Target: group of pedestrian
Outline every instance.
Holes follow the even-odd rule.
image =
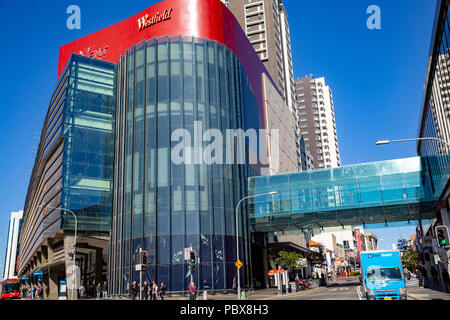
[[[150,297],[150,300],[157,300],[159,296],[159,298],[163,301],[166,293],[166,286],[163,281],[158,288],[156,281],[152,281],[151,285],[146,281],[144,281],[143,285],[137,284],[136,281],[133,281],[130,288],[130,292],[132,300],[135,300],[141,289],[142,293],[142,296],[143,300],[148,300]]]
[[[100,298],[101,296],[103,300],[106,300],[107,298],[107,282],[105,281],[104,280],[103,285],[99,282],[96,287],[96,300],[100,300]]]
[[[33,286],[30,288],[26,288],[26,287],[22,289],[22,296],[24,297],[28,297],[28,298],[33,300],[38,299],[44,299],[44,289],[41,284],[40,286]],[[49,292],[48,287],[47,290],[47,297],[48,299]]]

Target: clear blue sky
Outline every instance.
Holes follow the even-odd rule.
[[[297,0],[284,0],[290,25],[295,78],[310,74],[326,77],[326,81],[333,91],[339,144],[343,165],[412,156],[416,155],[414,143],[397,144],[390,146],[376,147],[374,142],[380,138],[397,138],[416,137],[435,4],[436,0],[348,0],[344,1],[328,0],[317,1]],[[0,51],[0,80],[1,96],[0,105],[3,115],[0,120],[1,183],[0,190],[0,265],[3,265],[9,213],[22,209],[40,132],[56,78],[59,46],[122,20],[148,7],[157,1],[134,0],[130,1],[107,0],[85,1],[76,0],[66,1],[0,1],[0,27],[3,45]],[[66,26],[66,8],[74,3],[81,8],[81,30],[68,30]],[[366,26],[366,8],[374,3],[381,8],[381,30],[368,30]]]

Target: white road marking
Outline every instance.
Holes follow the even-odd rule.
[[[361,286],[358,286],[357,289],[357,293],[360,300],[363,300],[363,297],[361,291]]]

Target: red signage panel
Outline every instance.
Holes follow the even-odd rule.
[[[262,73],[266,73],[271,78],[253,47],[234,16],[220,0],[165,0],[150,7],[120,22],[60,47],[59,53],[58,78],[64,69],[72,53],[79,54],[115,63],[119,61],[121,55],[133,45],[145,40],[156,37],[171,36],[192,36],[215,41],[226,46],[234,52],[240,61],[248,77],[259,106],[259,114],[264,115],[262,88]],[[266,126],[264,118],[259,121],[262,129]]]

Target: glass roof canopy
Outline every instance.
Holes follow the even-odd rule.
[[[262,196],[249,199],[247,208],[251,224],[252,231],[263,232],[287,230],[313,229],[349,225],[356,225],[425,219],[430,219],[435,216],[433,205],[437,199],[424,186],[423,179],[427,173],[422,167],[420,157],[408,158],[345,166],[331,169],[326,169],[270,176],[260,176],[248,178],[249,196],[275,191],[279,194]]]

